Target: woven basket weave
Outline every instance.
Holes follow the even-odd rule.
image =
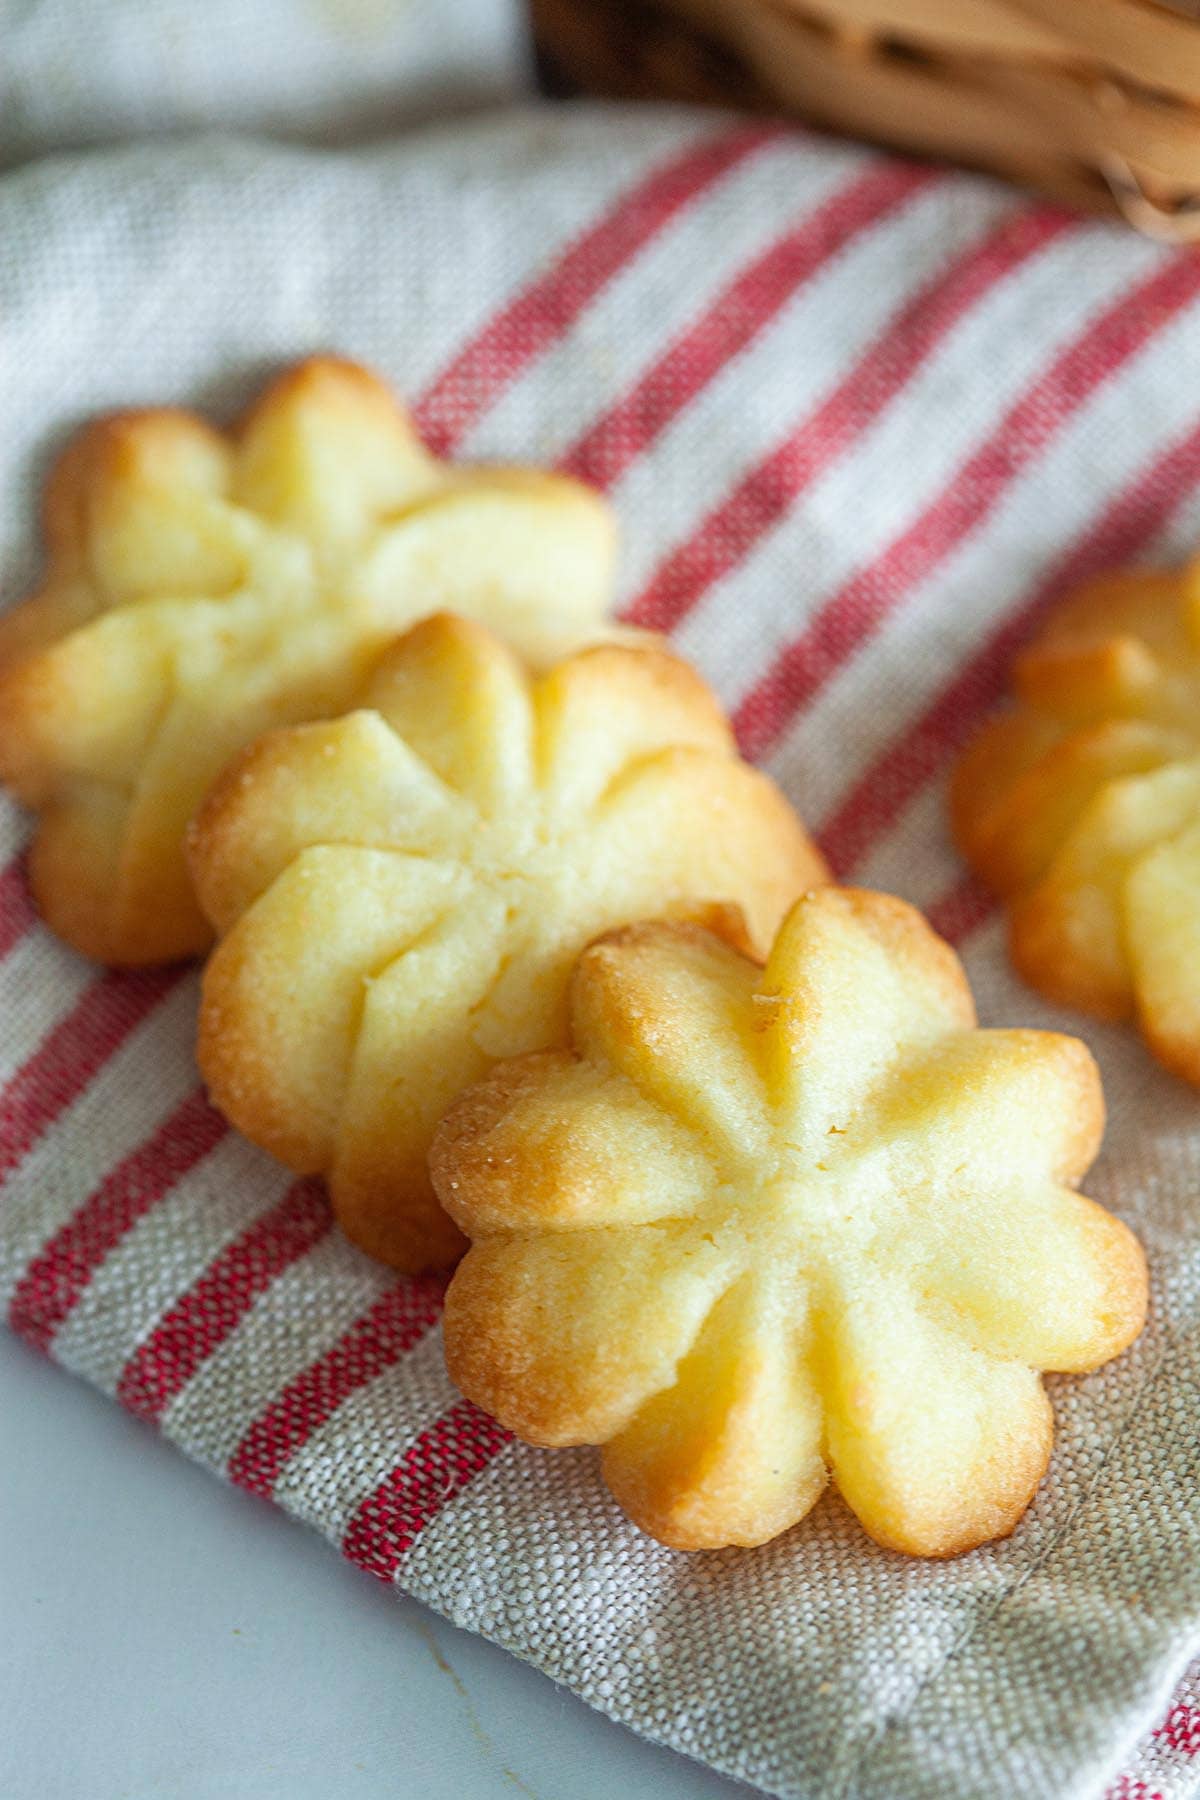
[[[1200,241],[1200,13],[1141,0],[803,0],[535,0],[531,0],[540,43],[552,69],[571,82],[599,92],[727,101],[792,112],[852,134],[994,170],[1078,206],[1120,210],[1139,230],[1176,241]]]

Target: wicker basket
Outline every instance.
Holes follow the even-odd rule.
[[[852,134],[998,171],[1078,206],[1120,210],[1139,230],[1176,241],[1200,241],[1200,0],[1194,13],[1145,0],[803,0],[531,0],[539,40],[553,70],[590,91],[725,101],[794,113]]]

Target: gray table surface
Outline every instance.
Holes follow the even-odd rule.
[[[6,1800],[476,1800],[748,1800],[753,1792],[634,1737],[511,1657],[389,1593],[343,1562],[323,1542],[263,1504],[224,1487],[119,1409],[0,1331],[0,1795]]]

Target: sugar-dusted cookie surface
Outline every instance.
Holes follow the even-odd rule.
[[[446,606],[487,621],[534,661],[548,662],[594,631],[611,598],[614,534],[608,509],[595,493],[572,481],[520,468],[453,468],[432,458],[386,386],[355,364],[324,357],[300,364],[270,386],[235,432],[223,435],[186,411],[130,412],[97,421],[70,444],[51,475],[45,503],[46,571],[40,592],[0,617],[0,775],[40,817],[30,866],[37,900],[54,930],[101,961],[136,964],[175,958],[205,949],[211,935],[187,879],[182,840],[188,819],[228,757],[265,729],[342,709],[383,644],[421,617]]]
[[[1200,1084],[1200,572],[1119,573],[1093,582],[1062,604],[1014,666],[1017,705],[987,726],[958,766],[952,796],[958,843],[977,871],[1009,903],[1012,958],[1024,977],[1048,996],[1106,1018],[1137,1017],[1150,1048],[1173,1071]]]
[[[1087,1049],[1075,1039],[1028,1030],[979,1031],[958,959],[909,905],[884,895],[825,887],[802,898],[784,922],[765,969],[702,929],[676,922],[633,925],[597,940],[579,959],[570,994],[571,1048],[504,1063],[462,1097],[439,1128],[431,1160],[439,1196],[473,1244],[451,1283],[444,1322],[448,1366],[459,1388],[527,1441],[542,1445],[602,1444],[604,1478],[636,1523],[666,1544],[691,1549],[763,1543],[801,1519],[831,1476],[870,1534],[882,1544],[921,1555],[950,1555],[1010,1531],[1031,1498],[1051,1453],[1052,1416],[1038,1370],[1088,1370],[1120,1352],[1140,1330],[1146,1303],[1146,1270],[1138,1242],[1121,1222],[1072,1189],[1095,1156],[1104,1123],[1099,1077]]]
[[[565,1041],[566,989],[576,954],[594,934],[627,919],[677,912],[719,918],[763,947],[795,894],[824,877],[824,867],[782,794],[739,759],[718,704],[696,673],[662,649],[607,646],[572,656],[535,680],[493,633],[461,619],[441,615],[417,627],[384,656],[354,711],[332,721],[270,733],[232,764],[205,804],[192,831],[192,866],[200,899],[222,940],[205,970],[198,1056],[216,1103],[246,1135],[298,1170],[325,1174],[342,1225],[365,1249],[406,1270],[452,1259],[463,1243],[435,1201],[425,1162],[430,1136],[446,1106],[497,1059]]]

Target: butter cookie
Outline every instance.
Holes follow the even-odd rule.
[[[365,369],[330,357],[305,361],[270,386],[237,430],[226,436],[186,411],[129,412],[99,420],[70,444],[51,475],[45,504],[46,572],[41,591],[0,617],[0,775],[40,817],[30,859],[34,895],[53,930],[83,952],[113,964],[151,964],[203,951],[211,935],[188,882],[183,847],[186,822],[228,758],[267,728],[343,710],[383,646],[417,619],[447,606],[483,618],[533,660],[546,662],[593,633],[611,599],[614,535],[609,510],[596,494],[573,481],[523,468],[453,468],[431,457],[388,390]]]
[[[1023,977],[1049,997],[1108,1019],[1136,1018],[1151,1049],[1170,1070],[1200,1084],[1200,584],[1195,574],[1127,571],[1096,581],[1061,605],[1014,667],[1017,706],[988,725],[959,764],[952,793],[956,838],[972,866],[1009,904],[1011,956]]]
[[[297,1170],[326,1175],[337,1217],[359,1245],[403,1270],[451,1260],[463,1243],[435,1201],[425,1161],[432,1131],[447,1106],[497,1059],[565,1041],[567,983],[578,951],[597,933],[629,919],[673,913],[712,917],[764,948],[793,897],[826,873],[780,791],[738,758],[726,720],[700,676],[662,649],[611,645],[578,653],[535,680],[498,638],[476,623],[441,615],[418,626],[384,656],[354,710],[333,720],[270,733],[236,759],[203,806],[191,833],[192,865],[199,899],[221,939],[204,974],[198,1058],[216,1104],[245,1135]]]
[[[1099,1147],[1104,1109],[1095,1062],[1077,1039],[1032,1030],[980,1030],[958,959],[908,904],[879,894],[825,887],[803,896],[784,922],[765,969],[710,933],[681,922],[637,924],[598,939],[580,957],[570,991],[571,1047],[504,1063],[457,1101],[436,1135],[430,1163],[442,1203],[473,1243],[450,1285],[444,1323],[448,1369],[462,1392],[535,1445],[601,1444],[604,1479],[633,1521],[665,1544],[685,1549],[761,1544],[803,1518],[831,1477],[868,1532],[880,1543],[914,1555],[947,1556],[1009,1532],[1029,1502],[1050,1457],[1053,1418],[1038,1370],[1087,1371],[1123,1350],[1143,1324],[1147,1278],[1140,1246],[1125,1225],[1073,1189]]]

